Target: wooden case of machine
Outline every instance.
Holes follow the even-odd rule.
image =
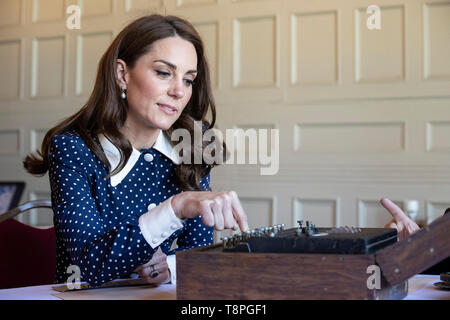
[[[420,230],[408,238],[391,245],[372,254],[332,254],[310,253],[265,253],[223,252],[221,243],[176,253],[177,273],[177,299],[202,300],[263,300],[274,299],[278,300],[325,299],[400,299],[406,296],[408,291],[408,279],[432,266],[450,255],[450,214],[446,214]],[[379,281],[380,289],[372,288],[377,269],[381,271]]]

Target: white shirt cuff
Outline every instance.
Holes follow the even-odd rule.
[[[169,283],[176,284],[176,258],[175,254],[172,254],[167,256],[167,262],[170,273],[170,277],[168,281],[165,283]]]
[[[142,234],[145,239],[154,250],[172,234],[183,227],[182,220],[176,216],[171,205],[172,196],[157,206],[153,208],[146,213],[140,216],[139,221],[139,226]]]

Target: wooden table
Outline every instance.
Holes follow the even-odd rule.
[[[146,285],[142,286],[114,287],[110,288],[94,289],[66,292],[58,292],[52,288],[58,285],[47,285],[0,290],[0,300],[176,300],[176,285],[172,284],[166,284],[156,287]],[[450,300],[450,291],[444,291],[436,288],[433,283],[439,281],[439,276],[431,275],[417,275],[409,279],[409,286],[408,295],[404,300]],[[191,298],[195,301],[195,296]]]

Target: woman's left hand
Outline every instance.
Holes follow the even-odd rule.
[[[408,237],[419,230],[419,226],[404,213],[401,208],[400,208],[394,203],[390,200],[386,198],[382,198],[380,201],[381,205],[391,214],[393,218],[384,228],[396,228],[398,233],[398,239],[402,240]]]
[[[158,285],[166,282],[170,277],[170,273],[169,268],[167,262],[167,256],[162,251],[159,246],[157,250],[153,255],[151,259],[146,263],[137,267],[134,272],[139,274],[140,277],[145,281],[150,284],[154,284]]]

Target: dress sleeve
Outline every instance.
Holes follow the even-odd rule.
[[[92,191],[98,188],[92,180],[92,172],[93,158],[88,148],[80,138],[63,135],[59,135],[52,138],[49,159],[49,173],[51,188],[55,227],[58,238],[64,245],[70,258],[70,263],[80,268],[82,280],[93,286],[98,286],[113,279],[127,277],[138,266],[149,261],[155,250],[146,241],[140,231],[137,217],[127,216],[110,227],[105,224],[98,210]]]

